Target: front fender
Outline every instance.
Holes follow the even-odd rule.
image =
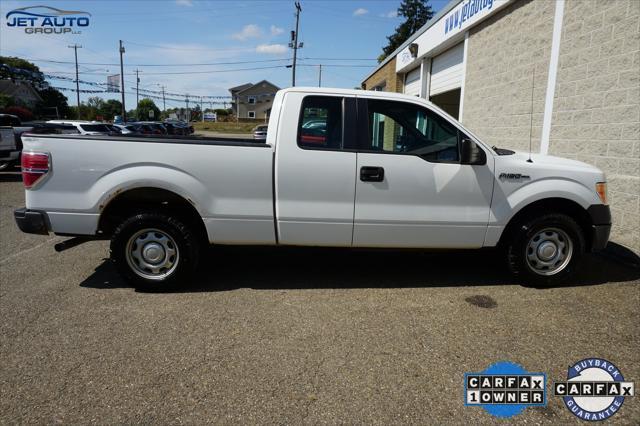
[[[504,226],[520,211],[528,205],[537,201],[553,198],[560,198],[572,201],[586,209],[591,205],[601,203],[594,188],[588,188],[583,184],[574,180],[562,178],[547,178],[524,184],[515,188],[511,188],[518,183],[496,181],[490,216],[490,225],[497,226]]]

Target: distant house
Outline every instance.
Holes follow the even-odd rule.
[[[272,104],[275,94],[280,88],[265,80],[263,80],[255,84],[248,83],[228,89],[232,97],[232,103],[233,113],[240,119],[252,119],[265,120],[270,116]]]
[[[7,80],[0,80],[0,94],[4,94],[12,97],[17,103],[25,105],[27,107],[31,108],[35,107],[37,103],[42,101],[42,99],[38,93],[33,87],[32,85],[26,82]]]
[[[185,108],[177,108],[175,111],[170,113],[168,117],[169,119],[174,120],[186,121],[186,122],[190,121],[191,116],[190,111]]]

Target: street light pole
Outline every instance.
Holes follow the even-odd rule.
[[[319,64],[319,72],[318,83],[318,87],[321,87],[322,75],[322,64]]]
[[[126,123],[126,118],[125,97],[125,93],[123,65],[123,55],[125,51],[122,40],[119,40],[120,65],[121,71],[121,94],[122,110],[121,112],[123,123]]]
[[[81,45],[75,44],[67,47],[72,48],[74,49],[75,59],[75,66],[76,84],[77,106],[77,114],[79,120],[81,118],[80,105],[79,79],[77,49],[82,47]]]

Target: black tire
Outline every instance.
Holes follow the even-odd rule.
[[[538,287],[545,287],[563,283],[574,274],[585,251],[585,240],[583,230],[574,219],[564,214],[558,213],[550,213],[538,217],[526,219],[512,232],[505,248],[508,265],[512,273],[520,280],[526,284]],[[549,262],[557,262],[549,266],[542,262],[537,250],[533,250],[532,246],[539,244],[540,238],[556,239],[560,244],[551,243],[558,257],[553,257]],[[541,249],[541,244],[536,246]],[[569,242],[563,241],[568,238]]]
[[[165,291],[172,290],[189,281],[197,270],[199,259],[199,239],[187,225],[179,218],[169,214],[142,212],[125,219],[115,230],[110,243],[111,258],[120,274],[125,280],[136,288],[151,291]],[[146,269],[142,254],[132,255],[133,249],[141,245],[140,252],[151,244],[157,245],[151,248],[159,259],[158,263],[153,263],[154,268],[160,265],[164,267],[156,272]],[[138,244],[144,239],[148,239],[151,243]]]

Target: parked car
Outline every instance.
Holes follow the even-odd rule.
[[[253,130],[253,134],[254,140],[265,141],[267,136],[268,125],[257,125]]]
[[[80,133],[76,126],[68,124],[46,123],[38,123],[33,125],[33,128],[28,131],[28,133],[33,134],[80,134]]]
[[[141,134],[140,128],[138,126],[131,124],[113,124],[112,126],[118,128],[121,134],[126,135],[137,134]]]
[[[113,131],[104,123],[87,121],[77,120],[50,120],[46,123],[58,124],[62,124],[75,126],[78,130],[80,134],[85,135],[106,135]]]
[[[32,125],[23,125],[17,116],[9,114],[0,114],[0,171],[8,168],[19,161],[22,148],[21,134],[31,129]]]
[[[135,125],[138,125],[146,129],[150,129],[152,134],[160,135],[164,135],[168,134],[167,128],[161,123],[155,122],[136,122]]]
[[[252,139],[189,138],[187,143],[166,138],[144,138],[144,143],[116,144],[112,136],[25,135],[22,162],[27,206],[14,212],[18,226],[26,233],[77,235],[82,240],[95,238],[111,240],[111,257],[122,276],[136,286],[162,289],[192,277],[203,254],[201,243],[224,244],[442,249],[500,248],[509,267],[522,281],[544,286],[567,279],[578,267],[583,252],[601,249],[607,244],[611,225],[604,172],[595,167],[578,161],[491,147],[439,108],[423,99],[394,93],[335,89],[290,88],[276,93],[266,144]],[[326,132],[321,136],[302,126],[312,117],[325,122]]]
[[[188,133],[188,128],[179,124],[171,122],[164,122],[163,125],[166,128],[169,135],[187,135]]]

